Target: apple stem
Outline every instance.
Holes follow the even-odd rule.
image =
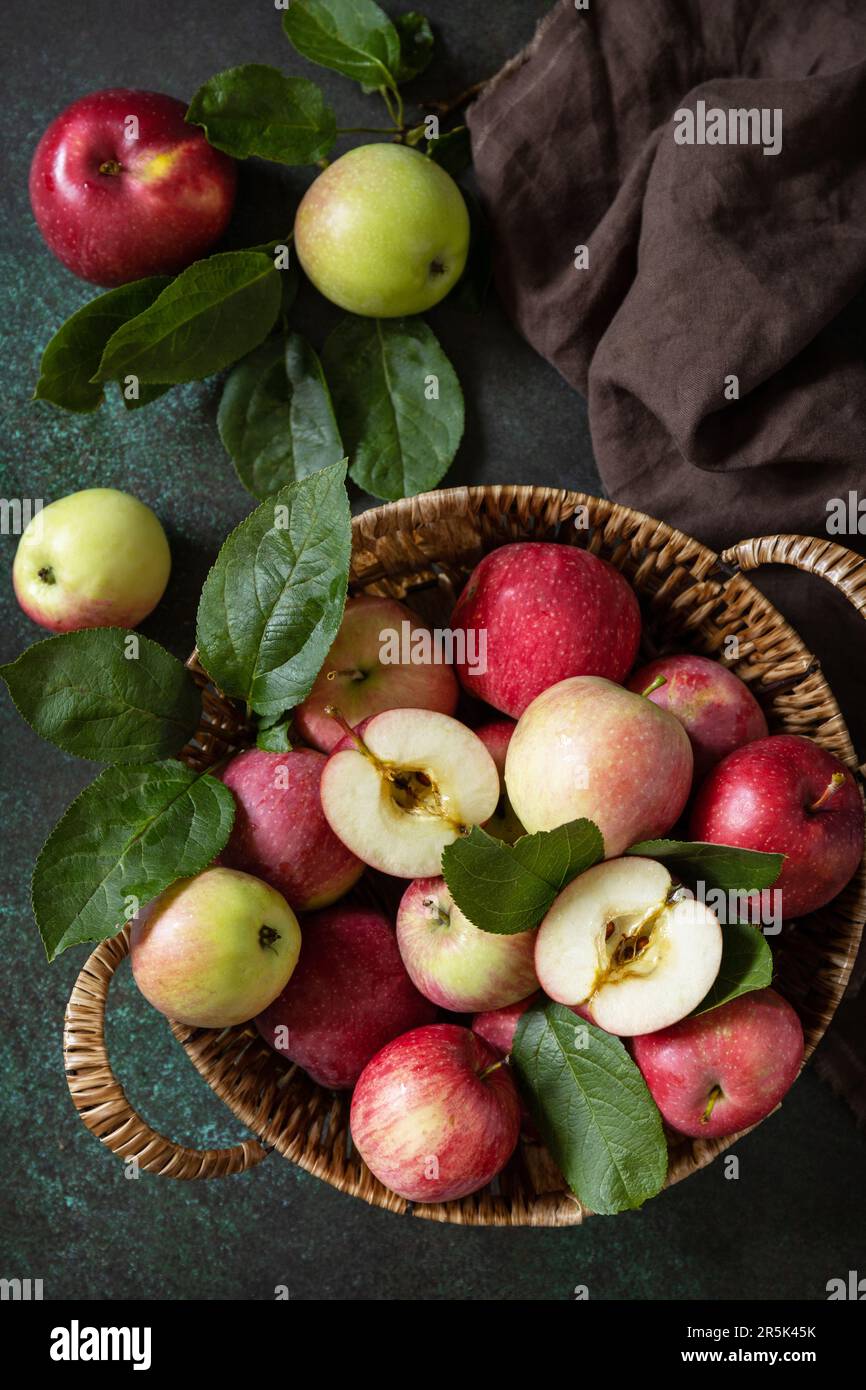
[[[494,1071],[506,1064],[507,1058],[504,1057],[487,1066],[478,1076],[479,1081],[484,1081]]]
[[[340,710],[332,704],[325,705],[324,713],[336,721],[346,736],[350,738],[359,752],[378,763],[359,735],[354,731]]]
[[[105,175],[112,176],[116,176],[123,172],[122,165],[116,160],[111,159],[104,162],[99,166],[99,173]]]
[[[702,1124],[708,1123],[715,1105],[718,1100],[722,1097],[723,1093],[720,1086],[716,1085],[710,1091],[707,1104],[701,1119]]]
[[[806,808],[811,812],[816,812],[823,808],[831,799],[839,788],[846,780],[845,773],[838,771],[833,773],[829,783],[819,798]]]
[[[659,674],[641,693],[641,697],[647,697],[662,686],[667,683],[667,678]]]

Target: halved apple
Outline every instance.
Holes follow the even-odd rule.
[[[419,878],[439,875],[442,850],[472,826],[486,821],[495,811],[501,793],[496,765],[480,738],[449,715],[425,709],[394,709],[373,716],[353,731],[349,730],[331,755],[321,778],[321,800],[326,819],[343,843],[369,866],[399,877]]]
[[[541,925],[536,940],[535,965],[540,985],[552,999],[570,1006],[587,1005],[593,1023],[621,1037],[654,1032],[681,1020],[700,1003],[718,975],[722,952],[722,932],[715,914],[674,881],[665,866],[647,858],[629,856],[600,863],[573,880],[558,896]]]

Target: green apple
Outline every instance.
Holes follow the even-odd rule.
[[[281,894],[252,875],[222,867],[212,867],[192,878],[180,880],[147,905],[132,921],[131,958],[134,977],[141,992],[156,1009],[173,1019],[191,1026],[223,1028],[249,1020],[271,1004],[291,978],[300,953],[301,935],[297,918]]]
[[[145,504],[126,493],[108,487],[79,491],[49,504],[34,515],[20,539],[13,568],[13,585],[20,606],[34,621],[56,633],[105,626],[134,627],[146,617],[158,603],[168,582],[171,560],[167,539],[159,520]]]
[[[334,162],[314,182],[302,200],[295,219],[294,236],[299,261],[308,277],[324,296],[349,312],[374,317],[395,317],[421,313],[440,301],[459,279],[467,259],[470,225],[464,197],[450,175],[431,159],[406,146],[384,143],[357,147]]]

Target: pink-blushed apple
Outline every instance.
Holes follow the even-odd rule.
[[[300,961],[286,988],[255,1021],[259,1032],[278,1053],[301,1066],[315,1082],[333,1089],[352,1088],[368,1061],[389,1041],[401,1034],[434,1021],[437,1009],[414,987],[401,958],[393,928],[381,913],[342,905],[303,918],[303,949]]]
[[[515,1003],[495,1010],[478,1012],[471,1021],[471,1028],[502,1056],[508,1056],[512,1050],[516,1031],[520,1019],[527,1010],[544,998],[540,990]],[[586,1005],[570,1005],[571,1011],[588,1022],[593,1022]]]
[[[713,769],[700,787],[690,818],[690,834],[693,839],[786,855],[775,889],[780,895],[782,912],[786,920],[813,912],[833,899],[850,881],[864,855],[864,814],[862,797],[851,772],[832,754],[801,735],[774,735],[737,749]]]
[[[20,537],[13,568],[14,591],[21,607],[32,620],[55,633],[110,626],[135,627],[154,609],[166,588],[172,560],[164,530],[152,510],[136,498],[113,488],[86,489],[56,500],[35,514]]]
[[[130,954],[134,978],[142,994],[156,1009],[177,1021],[195,1027],[222,1028],[245,1022],[257,1015],[281,992],[295,969],[301,947],[301,934],[297,917],[279,892],[253,876],[223,867],[215,867],[172,885],[138,913],[131,923]]]
[[[568,1006],[585,1005],[592,1021],[604,1030],[624,1037],[653,1032],[679,1021],[701,1003],[718,975],[722,954],[722,931],[714,912],[684,889],[675,885],[668,870],[660,863],[636,855],[601,862],[571,881],[557,897],[537,931],[535,965],[540,987],[553,999]]]
[[[458,600],[452,618],[453,630],[486,635],[486,668],[457,663],[458,677],[468,692],[517,720],[539,694],[570,676],[593,675],[621,683],[631,669],[637,653],[641,629],[639,605],[633,589],[614,566],[583,549],[547,542],[522,542],[505,545],[484,557],[474,570]]]
[[[206,253],[226,229],[234,201],[236,178],[235,161],[209,145],[202,131],[185,122],[185,104],[164,94],[127,89],[110,89],[89,94],[70,105],[49,126],[36,148],[30,171],[30,198],[36,220],[47,245],[68,269],[84,279],[108,288],[151,275],[176,273]]]
[[[727,1136],[758,1123],[777,1106],[798,1075],[804,1055],[804,1037],[800,1021],[792,1006],[773,989],[768,988],[738,996],[724,1005],[649,1035],[632,1039],[632,1054],[664,1119],[674,1129],[686,1135],[706,1139]]]
[[[582,676],[564,680],[535,698],[521,717],[509,745],[506,761],[506,786],[514,812],[528,832],[551,829],[578,818],[588,817],[597,824],[603,836],[605,857],[612,858],[639,841],[664,835],[671,829],[684,809],[691,787],[693,762],[690,741],[680,722],[646,698],[600,677]]]
[[[365,866],[337,837],[326,820],[321,804],[320,783],[327,760],[323,753],[301,747],[281,754],[252,748],[235,756],[219,775],[235,796],[236,812],[230,839],[219,857],[222,864],[258,876],[282,893],[295,911],[307,911],[328,906],[343,896],[357,882]]]
[[[370,866],[400,878],[430,877],[439,873],[442,850],[469,827],[487,822],[499,801],[499,779],[494,762],[479,737],[449,715],[425,709],[394,709],[373,716],[345,737],[330,755],[321,783],[322,806],[329,824],[350,850]]]
[[[453,715],[458,699],[457,681],[450,666],[430,659],[431,635],[426,625],[401,603],[385,597],[363,596],[347,600],[342,625],[308,697],[294,710],[295,725],[305,740],[325,752],[331,752],[344,735],[340,725],[326,710],[334,706],[353,728],[370,716],[395,708],[426,708]],[[394,661],[395,641],[401,658],[405,655],[410,659]]]
[[[695,779],[700,779],[726,755],[749,742],[768,736],[767,722],[762,709],[744,682],[719,662],[694,654],[676,654],[658,658],[637,670],[628,681],[629,689],[639,694],[647,693],[647,698],[676,717],[685,729],[691,741],[694,758]]]
[[[397,940],[402,958],[415,985],[429,1000],[454,1013],[498,1008],[525,997],[537,984],[534,966],[535,931],[528,931],[509,935],[486,932],[473,925],[457,907],[443,877],[417,879],[406,888],[397,914]]]
[[[513,1079],[496,1052],[471,1030],[451,1024],[434,1024],[405,1034],[389,1043],[368,1064],[360,1076],[352,1100],[350,1124],[353,1141],[368,1168],[384,1185],[410,1202],[433,1203],[458,1199],[486,1186],[507,1163],[517,1144],[522,1109]]]
[[[443,168],[414,149],[393,142],[358,146],[334,161],[313,183],[302,199],[295,218],[294,239],[300,263],[309,279],[326,298],[353,314],[380,318],[420,314],[440,301],[459,279],[467,259],[470,227],[466,205],[458,186]]]
[[[495,720],[477,727],[474,731],[488,749],[495,763],[500,780],[500,798],[493,816],[484,824],[483,829],[492,836],[512,845],[526,833],[512,808],[505,783],[505,765],[507,750],[516,725],[512,720]]]

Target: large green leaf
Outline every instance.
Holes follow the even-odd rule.
[[[283,16],[283,28],[291,43],[302,56],[317,64],[338,72],[370,88],[395,87],[397,73],[401,64],[401,42],[396,29],[386,14],[371,0],[294,0]]]
[[[340,431],[351,460],[350,476],[358,485],[379,497],[395,500],[431,489],[441,480],[455,456],[464,428],[463,394],[453,368],[429,326],[420,318],[378,320],[351,316],[344,319],[329,336],[323,354],[324,369],[331,388]]]
[[[198,611],[197,639],[201,661],[211,678],[227,694],[246,701],[254,711],[264,716],[285,713],[306,697],[338,631],[345,603],[351,548],[351,523],[345,486],[345,459],[281,489],[259,507],[227,538],[205,583]]]
[[[114,763],[142,763],[167,757],[179,751],[197,729],[201,707],[200,694],[187,668],[158,644],[142,636],[112,627],[62,634],[34,644],[14,662],[0,669],[20,713],[40,735],[76,756]]]
[[[723,926],[723,954],[718,975],[705,998],[693,1012],[699,1014],[709,1011],[743,994],[769,986],[772,980],[773,960],[770,948],[760,929],[746,923],[730,922]]]
[[[246,64],[220,73],[208,80],[195,94],[186,115],[188,121],[204,128],[210,144],[239,159],[256,156],[289,165],[304,165],[317,163],[329,154],[336,139],[336,118],[317,85],[303,78],[286,76],[274,67],[261,64]]]
[[[729,892],[755,891],[770,888],[778,878],[785,856],[781,854],[767,853],[707,842],[684,842],[668,839],[659,839],[637,843],[625,852],[661,861],[687,883],[703,882],[707,888]]]
[[[179,762],[169,761],[141,766],[107,768],[70,806],[43,846],[34,871],[32,889],[33,909],[49,960],[72,945],[104,939],[115,934],[137,902],[141,907],[179,878],[194,875],[208,866],[228,841],[236,808],[231,791],[214,777],[192,771]]]

